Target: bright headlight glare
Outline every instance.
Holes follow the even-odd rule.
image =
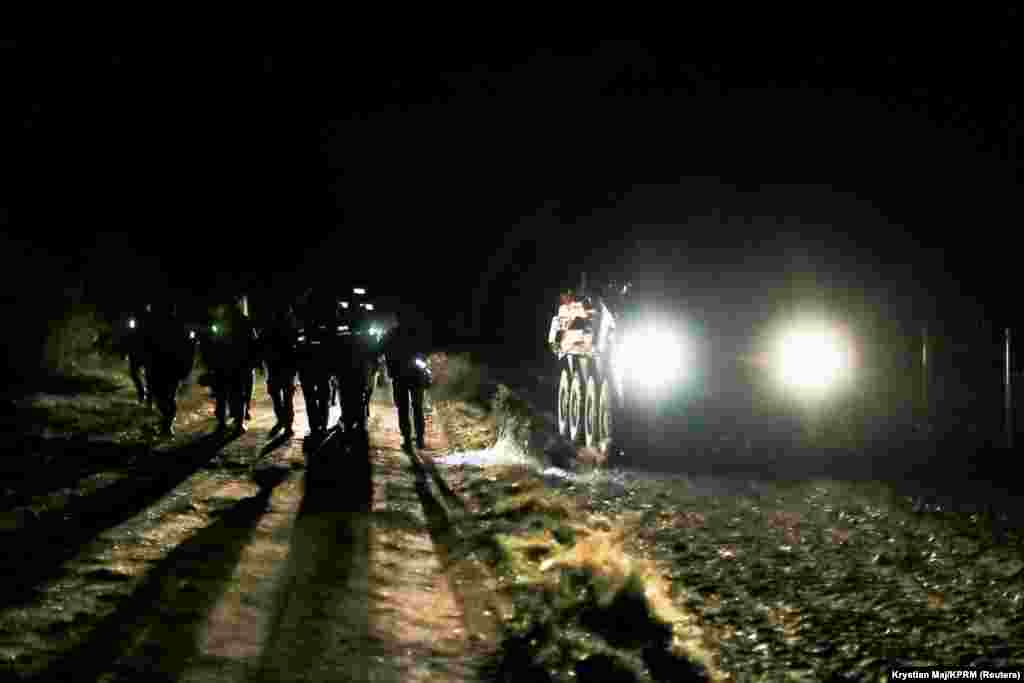
[[[785,386],[799,390],[814,392],[830,389],[847,376],[849,369],[848,359],[843,338],[834,330],[823,328],[796,329],[783,335],[779,340],[777,372],[780,382]]]
[[[629,335],[618,348],[615,355],[615,364],[624,380],[637,382],[646,386],[656,386],[676,381],[684,369],[684,348],[681,340],[665,330],[650,329]]]

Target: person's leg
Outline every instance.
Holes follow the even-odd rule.
[[[227,413],[229,394],[229,388],[225,373],[217,371],[214,375],[211,387],[214,395],[215,405],[215,413],[218,424],[218,430],[222,430],[226,428]]]
[[[308,369],[304,369],[300,371],[300,380],[307,411],[307,416],[310,432],[317,432],[317,418],[318,414],[317,401],[317,394],[314,379],[314,374]]]
[[[245,375],[245,385],[244,389],[245,405],[245,411],[244,416],[246,421],[251,420],[251,403],[254,393],[256,371],[254,368],[247,371]]]
[[[133,352],[129,354],[129,362],[130,376],[136,389],[139,403],[143,405],[146,401],[146,396],[145,385],[141,376],[142,366],[140,359],[137,353]]]
[[[157,395],[158,407],[162,417],[162,432],[166,435],[173,435],[174,431],[173,427],[176,416],[177,409],[176,396],[179,382],[172,377],[160,378],[160,386],[155,388]]]
[[[395,402],[397,407],[398,413],[399,428],[403,438],[403,446],[408,447],[411,443],[411,430],[409,410],[409,388],[406,382],[398,380],[394,384]]]
[[[411,392],[412,396],[413,414],[418,448],[425,448],[425,418],[423,400],[424,402],[424,387],[417,385],[412,388]]]
[[[234,423],[234,427],[236,431],[242,432],[246,431],[245,424],[246,398],[247,382],[246,375],[249,371],[235,369],[232,373],[229,392],[229,407]]]
[[[286,433],[292,433],[294,424],[294,396],[296,391],[295,382],[295,371],[293,370],[287,373],[282,383],[282,418]]]

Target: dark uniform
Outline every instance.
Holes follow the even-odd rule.
[[[302,327],[298,331],[297,341],[299,377],[306,406],[310,429],[313,436],[322,436],[326,433],[330,408],[332,368],[334,364],[337,322],[332,301],[320,297],[311,301],[307,306]]]
[[[369,333],[367,322],[358,310],[344,316],[342,325],[339,325],[338,336],[336,373],[341,397],[341,415],[340,422],[346,431],[366,432],[377,351],[375,339]]]
[[[129,373],[136,390],[139,403],[152,406],[153,400],[149,385],[149,377],[148,362],[146,355],[145,335],[151,307],[147,304],[146,311],[143,315],[130,317],[126,322],[122,342],[122,347],[129,363]]]
[[[248,388],[253,369],[259,361],[256,344],[257,340],[255,329],[246,315],[235,305],[217,311],[203,341],[203,357],[211,375],[211,387],[216,403],[215,413],[218,421],[218,429],[225,429],[228,413],[235,420],[234,427],[239,432],[246,431],[244,421]]]
[[[266,381],[268,392],[271,397],[277,422],[270,432],[272,436],[282,429],[289,435],[293,434],[295,381],[298,370],[298,363],[296,345],[296,327],[289,313],[282,311],[275,316],[261,338],[260,344],[266,368]]]
[[[410,424],[409,407],[411,400],[417,447],[425,448],[425,434],[424,391],[430,383],[429,369],[426,363],[427,342],[418,331],[402,323],[392,329],[384,341],[384,350],[388,373],[393,384],[394,400],[398,410],[399,425],[403,438],[403,447],[407,448],[411,447],[412,428]]]
[[[149,364],[147,370],[151,397],[155,402],[161,414],[161,433],[167,436],[173,435],[173,425],[177,410],[176,399],[179,386],[191,373],[194,362],[195,345],[185,326],[178,318],[173,306],[166,306],[155,312],[147,322],[144,340],[145,355]]]

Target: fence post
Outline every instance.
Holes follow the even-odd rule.
[[[931,415],[930,406],[929,387],[930,375],[928,347],[928,343],[929,339],[927,325],[922,326],[921,366],[921,414],[925,428],[929,428]]]
[[[1005,330],[1004,369],[1004,427],[1006,443],[1006,447],[1011,450],[1014,446],[1015,428],[1014,414],[1012,400],[1012,378],[1011,355],[1011,330],[1008,326]]]

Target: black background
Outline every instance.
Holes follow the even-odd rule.
[[[559,288],[576,283],[580,272],[623,272],[720,330],[744,330],[749,313],[760,319],[796,301],[808,300],[910,330],[927,321],[933,328],[992,330],[1016,320],[1019,206],[1019,27],[1015,12],[998,9],[892,42],[722,41],[719,50],[682,50],[670,43],[610,41],[544,47],[515,44],[364,43],[312,48],[307,44],[232,45],[2,42],[5,180],[0,215],[7,237],[6,299],[16,305],[59,306],[64,285],[85,279],[89,296],[115,312],[135,306],[158,290],[201,301],[239,290],[296,292],[317,281],[345,288],[355,281],[416,306],[445,331],[539,343]]]

